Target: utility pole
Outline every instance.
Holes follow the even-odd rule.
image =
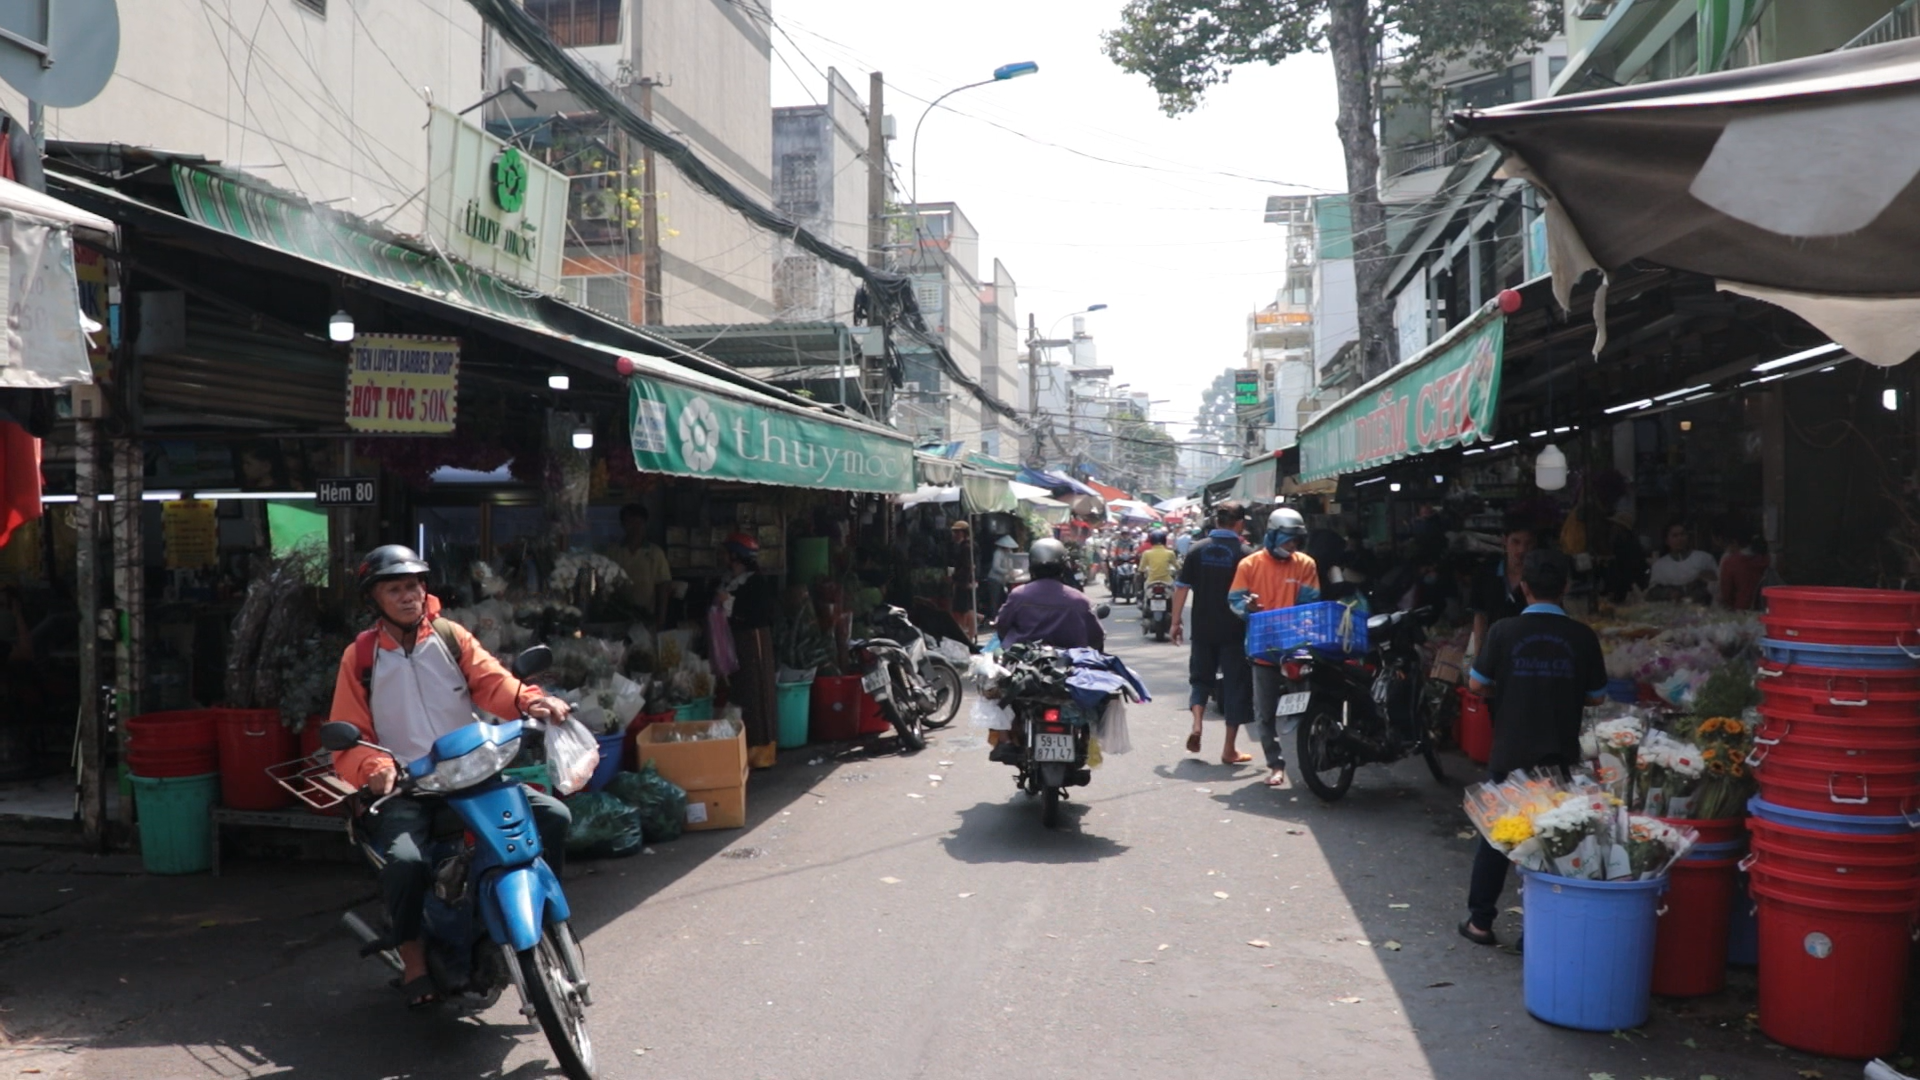
[[[1029,387],[1028,400],[1029,420],[1033,433],[1033,446],[1031,464],[1037,469],[1044,464],[1043,438],[1045,433],[1040,419],[1038,378],[1040,366],[1040,344],[1035,315],[1030,311],[1027,341]]]
[[[887,182],[884,113],[884,78],[881,72],[871,72],[868,108],[868,265],[876,269],[885,269],[886,203]]]
[[[654,150],[649,146],[642,151],[642,193],[643,323],[647,325],[663,325],[663,288],[659,218],[657,206],[656,161]],[[639,108],[644,119],[651,123],[653,119],[653,92],[657,81],[649,76],[639,80]]]

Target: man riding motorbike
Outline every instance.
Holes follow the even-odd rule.
[[[1003,646],[1025,643],[1043,643],[1061,649],[1086,647],[1104,649],[1105,632],[1093,605],[1083,593],[1062,580],[1068,569],[1069,554],[1065,545],[1054,539],[1039,539],[1029,550],[1029,571],[1032,581],[1012,591],[993,623]],[[1020,760],[1019,732],[1007,731],[991,752],[990,761],[1017,765]]]
[[[392,755],[363,744],[334,754],[333,766],[340,778],[379,800],[395,791],[398,767],[428,753],[437,738],[474,722],[475,706],[501,717],[529,716],[544,721],[564,721],[569,705],[516,678],[463,627],[439,617],[440,602],[425,590],[430,567],[411,549],[398,544],[376,547],[360,564],[356,573],[361,594],[376,615],[374,626],[348,647],[341,660],[329,718],[355,724],[365,740],[391,750]],[[375,848],[385,860],[380,876],[392,938],[405,967],[399,983],[413,1009],[437,1003],[421,940],[422,906],[433,879],[427,859],[438,800],[393,795],[365,820]],[[558,875],[571,814],[559,800],[530,788],[527,792],[546,858]]]

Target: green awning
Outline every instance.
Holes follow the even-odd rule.
[[[908,493],[916,489],[911,441],[899,434],[819,414],[800,414],[769,397],[659,361],[634,357],[636,368],[629,381],[631,447],[637,467],[644,471],[804,488],[883,493]]]
[[[1491,301],[1484,308],[1415,357],[1368,382],[1308,422],[1300,432],[1300,479],[1310,481],[1356,472],[1452,446],[1492,441],[1500,387],[1505,317]]]
[[[969,513],[1012,513],[1018,510],[1019,500],[1014,496],[1009,478],[968,470],[961,475],[960,484]]]

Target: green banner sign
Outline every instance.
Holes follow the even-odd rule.
[[[1242,369],[1235,372],[1235,406],[1257,406],[1260,402],[1259,371],[1251,369]]]
[[[647,471],[795,487],[903,494],[915,490],[912,449],[906,441],[774,408],[752,405],[662,381],[633,375],[629,380],[631,444],[637,468]]]
[[[1448,447],[1492,440],[1499,393],[1505,317],[1492,305],[1459,326],[1414,359],[1361,388],[1309,423],[1300,435],[1300,479],[1310,481],[1355,472]]]

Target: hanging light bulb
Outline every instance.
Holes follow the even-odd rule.
[[[591,427],[581,426],[573,430],[571,436],[571,444],[575,450],[588,450],[594,447],[595,440],[594,433]]]
[[[355,325],[352,316],[342,308],[331,316],[328,325],[329,337],[333,342],[342,343],[353,341],[355,335]]]
[[[1389,490],[1394,493],[1398,493],[1402,490],[1402,486],[1399,482],[1394,482],[1389,484]]]
[[[1567,480],[1567,462],[1565,456],[1557,446],[1550,443],[1543,448],[1536,458],[1535,469],[1535,484],[1541,491],[1556,491],[1565,487]]]
[[[547,383],[550,389],[555,391],[564,392],[570,390],[570,375],[560,372],[555,372],[548,376]]]

